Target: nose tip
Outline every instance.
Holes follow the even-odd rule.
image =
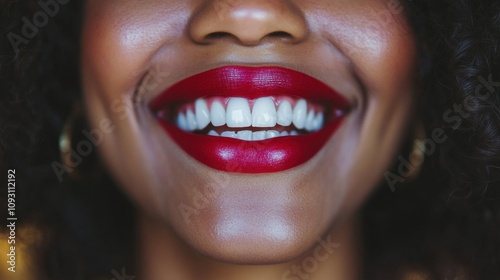
[[[258,45],[264,40],[278,39],[285,42],[294,43],[302,41],[308,35],[307,23],[301,11],[287,0],[214,0],[209,2],[197,13],[193,17],[191,21],[189,30],[192,40],[198,43],[208,44],[222,38],[231,38],[235,40],[240,44],[245,46]]]

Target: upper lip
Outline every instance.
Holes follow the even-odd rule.
[[[270,96],[287,96],[303,98],[313,102],[321,103],[326,102],[341,110],[349,110],[350,104],[348,100],[333,89],[321,81],[306,74],[286,68],[275,66],[258,67],[244,66],[223,66],[194,75],[178,82],[167,89],[151,101],[150,107],[154,112],[165,108],[167,104],[192,101],[198,98],[211,96],[230,97],[241,97],[251,99]]]

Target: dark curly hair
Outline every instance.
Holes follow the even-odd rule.
[[[421,93],[417,113],[424,126],[428,138],[439,133],[443,143],[425,143],[431,145],[418,178],[412,181],[403,178],[394,185],[393,181],[383,182],[363,207],[364,279],[402,279],[409,273],[418,273],[425,279],[500,279],[500,0],[407,0],[405,5],[420,51],[419,89]],[[133,268],[135,228],[133,206],[105,174],[96,174],[97,157],[93,155],[85,159],[83,167],[88,175],[78,180],[68,177],[60,183],[50,163],[59,160],[58,138],[75,102],[81,99],[79,61],[82,1],[70,1],[29,39],[17,40],[13,34],[22,34],[23,17],[30,17],[40,10],[36,0],[2,0],[0,4],[0,34],[4,39],[0,43],[0,167],[17,169],[17,214],[21,226],[38,229],[43,241],[32,244],[30,253],[38,259],[38,279],[94,279],[109,276],[112,269]],[[7,205],[6,192],[1,192],[0,203]],[[410,147],[404,147],[400,155],[406,155]],[[5,220],[6,211],[1,211],[1,218]]]

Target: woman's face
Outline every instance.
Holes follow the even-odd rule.
[[[94,135],[103,134],[102,141],[97,141],[99,151],[111,174],[142,211],[170,229],[198,252],[223,261],[246,263],[268,263],[289,260],[302,254],[322,236],[343,221],[352,219],[363,201],[381,180],[396,156],[412,111],[414,92],[415,43],[406,21],[403,5],[396,0],[316,0],[306,1],[284,0],[128,0],[114,1],[86,0],[82,63],[85,104]],[[245,140],[229,139],[235,134]]]

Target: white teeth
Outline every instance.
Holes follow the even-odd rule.
[[[251,125],[251,115],[250,108],[248,102],[245,98],[230,98],[230,99],[227,105],[226,120],[228,128],[229,127],[235,128],[248,127]]]
[[[224,137],[233,138],[246,141],[260,141],[274,138],[282,136],[297,135],[299,134],[295,131],[293,131],[290,133],[284,131],[281,133],[275,130],[253,132],[249,130],[244,130],[246,131],[241,131],[237,132],[233,131],[226,131],[222,132],[220,136]],[[209,135],[214,136],[218,136],[216,132],[212,130],[209,133]]]
[[[226,137],[233,138],[237,138],[237,136],[236,132],[232,131],[224,131],[226,132],[222,132],[221,135],[221,136]]]
[[[287,126],[291,125],[293,118],[293,113],[291,105],[289,101],[284,100],[279,106],[277,113],[277,122],[278,124],[283,126]]]
[[[188,130],[187,122],[186,117],[183,113],[180,113],[177,119],[177,123],[178,127],[182,129],[183,130]]]
[[[188,130],[192,131],[196,129],[197,127],[196,117],[195,116],[191,109],[188,109],[187,112],[186,116],[187,122],[187,126]]]
[[[323,126],[324,120],[324,116],[322,112],[319,112],[316,116],[313,123],[313,131],[315,131],[320,130]]]
[[[266,138],[266,131],[256,131],[258,132],[253,132],[252,135],[252,140],[257,141],[261,140],[265,140]]]
[[[182,130],[191,131],[201,131],[207,128],[210,124],[214,127],[220,127],[226,125],[231,128],[246,128],[248,130],[236,131],[225,131],[220,134],[215,129],[210,129],[207,135],[214,136],[221,136],[234,138],[249,141],[263,140],[283,136],[292,136],[299,135],[299,131],[304,129],[310,132],[320,130],[324,124],[324,116],[323,112],[315,113],[314,109],[308,109],[308,103],[304,98],[297,101],[293,109],[290,101],[284,99],[279,104],[278,108],[276,108],[274,97],[265,97],[256,99],[250,111],[250,103],[247,99],[238,97],[233,98],[229,98],[226,106],[219,100],[213,100],[211,108],[208,107],[208,101],[201,98],[197,99],[192,105],[187,107],[184,111],[179,112],[176,121],[177,126]],[[296,130],[285,130],[281,132],[277,130],[271,130],[253,131],[248,129],[249,127],[268,128],[275,128],[277,125],[293,129],[292,124],[294,125]]]
[[[313,110],[310,110],[306,118],[305,129],[308,131],[312,131],[314,129],[314,125],[315,115]]]
[[[210,113],[208,107],[206,103],[203,99],[197,99],[195,103],[195,110],[197,125],[198,129],[204,129],[210,122],[211,121],[210,117]]]
[[[216,131],[212,130],[210,131],[209,131],[208,135],[211,136],[219,136],[219,135]]]
[[[307,103],[304,99],[300,99],[297,103],[293,111],[293,124],[299,129],[303,129],[305,125],[306,121],[307,107]]]
[[[210,117],[211,119],[212,125],[216,127],[222,126],[226,124],[226,114],[225,110],[223,106],[220,102],[216,101],[214,101],[211,107]]]
[[[244,130],[246,131],[239,131],[237,134],[237,138],[241,140],[250,141],[252,140],[252,131],[248,130]]]
[[[274,138],[280,136],[280,133],[279,132],[274,130],[271,130],[266,132],[266,137],[267,139]]]
[[[252,127],[272,127],[276,126],[277,120],[276,107],[272,98],[268,97],[263,97],[265,98],[260,98],[256,100],[253,106],[252,115]]]

